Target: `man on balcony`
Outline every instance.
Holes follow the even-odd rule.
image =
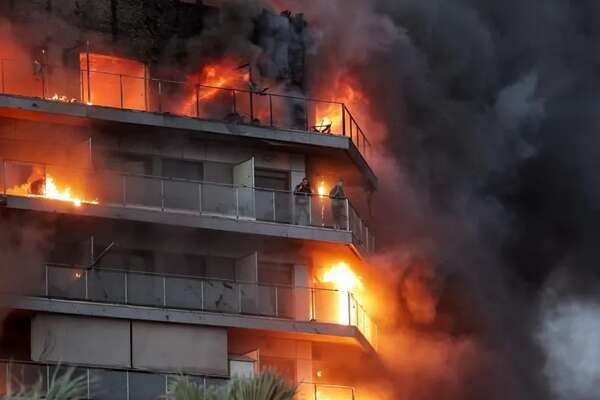
[[[331,201],[332,212],[334,223],[334,229],[340,229],[346,226],[345,221],[346,197],[345,193],[343,189],[343,180],[339,179],[329,194]]]
[[[308,178],[304,177],[300,184],[296,186],[294,191],[295,205],[295,223],[298,225],[309,225],[310,221],[310,203],[312,194],[312,190]]]

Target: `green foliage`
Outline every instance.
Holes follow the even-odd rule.
[[[4,397],[7,400],[84,400],[87,396],[87,377],[82,375],[80,376],[74,376],[75,369],[70,368],[62,371],[57,367],[50,380],[47,393],[43,389],[43,382],[41,377],[32,388],[25,388],[22,384],[18,391]]]
[[[169,390],[170,394],[166,396],[167,400],[292,400],[296,391],[294,387],[287,384],[275,373],[271,371],[267,371],[251,378],[235,378],[231,383],[229,387],[223,390],[219,390],[214,388],[204,388],[192,382],[186,377],[180,377],[174,381]]]
[[[229,395],[229,400],[291,400],[295,393],[295,388],[289,385],[282,380],[274,372],[266,371],[253,378],[243,379],[235,379],[232,383],[231,389]]]

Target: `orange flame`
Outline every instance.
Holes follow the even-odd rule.
[[[25,184],[8,189],[7,188],[7,193],[13,195],[42,198],[72,203],[75,207],[79,207],[83,204],[98,204],[98,200],[85,200],[80,197],[73,194],[71,186],[65,185],[58,185],[52,175],[46,174],[45,179],[32,175]]]
[[[317,189],[318,194],[320,197],[324,197],[327,193],[326,185],[324,181],[322,179],[322,182],[321,180]]]
[[[206,100],[214,98],[218,94],[224,92],[218,88],[227,88],[248,89],[247,85],[250,80],[250,75],[248,70],[242,70],[238,69],[239,63],[232,60],[225,60],[218,64],[211,64],[204,66],[199,76],[199,81],[200,85],[209,86],[214,88],[202,88],[200,95],[200,100]]]
[[[345,262],[340,262],[325,270],[322,277],[322,282],[326,283],[330,283],[334,285],[335,289],[339,291],[338,296],[338,321],[340,324],[349,325],[350,323],[349,307],[350,295],[354,290],[363,290],[363,284],[361,280]]]

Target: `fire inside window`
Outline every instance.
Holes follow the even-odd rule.
[[[144,63],[130,59],[93,53],[81,52],[80,57],[81,83],[81,94],[84,102],[94,105],[141,110],[147,110],[146,68]]]

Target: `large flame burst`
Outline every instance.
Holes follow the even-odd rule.
[[[339,293],[337,294],[338,300],[338,322],[341,324],[350,325],[350,315],[349,311],[350,305],[350,293],[363,289],[363,285],[360,279],[345,262],[340,262],[324,270],[322,278],[322,282],[327,283],[331,283]]]

